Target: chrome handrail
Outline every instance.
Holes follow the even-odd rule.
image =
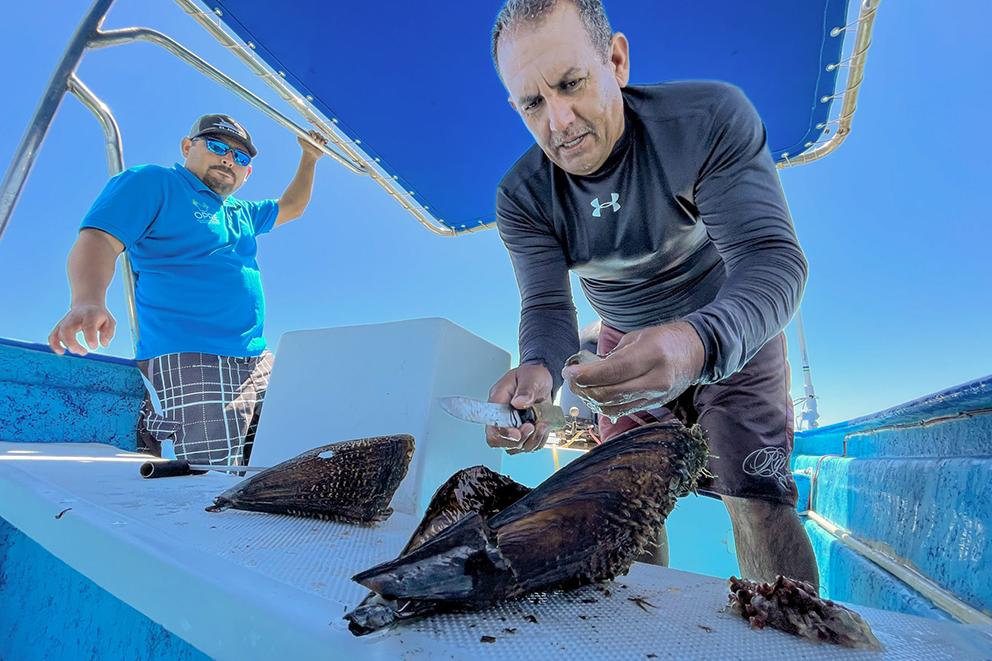
[[[67,82],[67,89],[83,103],[98,119],[104,131],[106,155],[109,175],[113,176],[123,171],[124,165],[121,134],[117,122],[108,106],[91,91],[76,75],[72,73]],[[122,278],[124,283],[132,345],[132,350],[136,353],[139,330],[137,321],[135,297],[135,280],[133,270],[126,250],[120,257]]]
[[[259,77],[339,148],[364,167],[368,175],[426,228],[437,235],[452,237],[490,228],[493,224],[457,231],[446,225],[439,224],[427,208],[416,199],[413,192],[407,190],[397,183],[397,176],[389,173],[383,168],[379,159],[368,155],[362,148],[359,141],[347,136],[338,126],[336,118],[327,118],[311,102],[313,98],[304,98],[284,79],[285,73],[272,70],[255,52],[253,43],[244,44],[225,30],[218,17],[221,10],[217,9],[212,12],[200,8],[206,6],[194,0],[176,0],[177,4],[225,47],[246,64],[252,72]]]
[[[261,98],[175,40],[160,32],[147,28],[132,27],[98,32],[87,42],[90,48],[101,48],[142,41],[158,45],[221,85],[241,97],[299,137],[309,140],[307,130],[294,122]],[[367,174],[363,166],[349,156],[327,146],[320,146],[324,152],[356,174]]]
[[[70,76],[75,72],[91,38],[98,30],[115,0],[95,0],[71,39],[43,95],[0,185],[0,238],[2,238],[48,130],[65,94]]]
[[[852,55],[848,60],[848,69],[847,84],[841,93],[819,99],[822,104],[828,102],[834,98],[843,97],[843,104],[838,118],[817,127],[826,129],[832,124],[836,123],[837,127],[831,138],[824,142],[812,145],[812,148],[794,157],[783,156],[783,160],[776,163],[779,169],[805,164],[822,158],[836,150],[850,134],[857,103],[858,94],[863,80],[867,52],[870,47],[874,21],[880,0],[863,0],[858,17],[854,23],[858,25]],[[849,26],[833,28],[831,35],[836,37],[842,32],[847,30]],[[827,66],[828,71],[838,67],[841,63],[833,63]]]
[[[979,625],[985,627],[992,626],[992,617],[964,602],[956,595],[916,569],[908,560],[890,554],[891,550],[878,548],[871,546],[857,538],[851,531],[836,524],[811,508],[804,515],[861,558],[870,562],[891,574],[912,590],[916,591],[930,601],[938,608],[963,623]]]

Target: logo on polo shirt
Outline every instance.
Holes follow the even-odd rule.
[[[592,200],[590,203],[593,208],[592,217],[600,218],[604,209],[611,208],[614,213],[618,212],[622,206],[618,202],[619,198],[619,194],[614,192],[615,193],[611,193],[611,201],[601,204],[598,197]]]
[[[193,213],[193,217],[200,223],[209,223],[215,217],[215,212],[210,211],[210,207],[205,203],[195,198],[191,200],[195,210]]]

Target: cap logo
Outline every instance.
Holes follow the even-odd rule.
[[[243,133],[243,130],[236,126],[229,123],[222,119],[218,119],[214,124],[212,128],[224,130],[230,132],[240,135]]]

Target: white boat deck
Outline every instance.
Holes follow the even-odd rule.
[[[398,553],[417,521],[400,513],[374,528],[232,510],[208,514],[203,508],[239,478],[222,474],[143,480],[137,473],[143,457],[100,444],[0,444],[0,515],[77,571],[211,657],[223,659],[274,658],[488,659],[713,658],[740,659],[992,659],[992,630],[858,607],[885,647],[879,654],[810,643],[774,630],[752,631],[743,620],[725,610],[727,588],[723,580],[639,564],[614,583],[566,593],[541,594],[482,612],[438,615],[359,639],[350,634],[342,617],[367,594],[349,576]],[[651,605],[639,607],[634,596]]]

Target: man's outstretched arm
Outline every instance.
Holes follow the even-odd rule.
[[[316,163],[325,153],[314,144],[325,145],[328,140],[314,131],[310,131],[310,138],[313,142],[300,138],[298,140],[302,150],[301,158],[296,174],[278,201],[279,212],[275,223],[277,227],[285,223],[300,217],[304,212],[311,199]]]
[[[88,349],[77,341],[77,334],[81,331],[90,350],[95,350],[101,345],[107,347],[115,332],[116,322],[106,306],[106,292],[114,274],[117,256],[124,250],[123,244],[110,234],[96,229],[82,229],[69,255],[67,268],[71,291],[70,309],[51,332],[48,339],[49,345],[56,354],[62,355],[66,349],[77,355],[87,355]]]

